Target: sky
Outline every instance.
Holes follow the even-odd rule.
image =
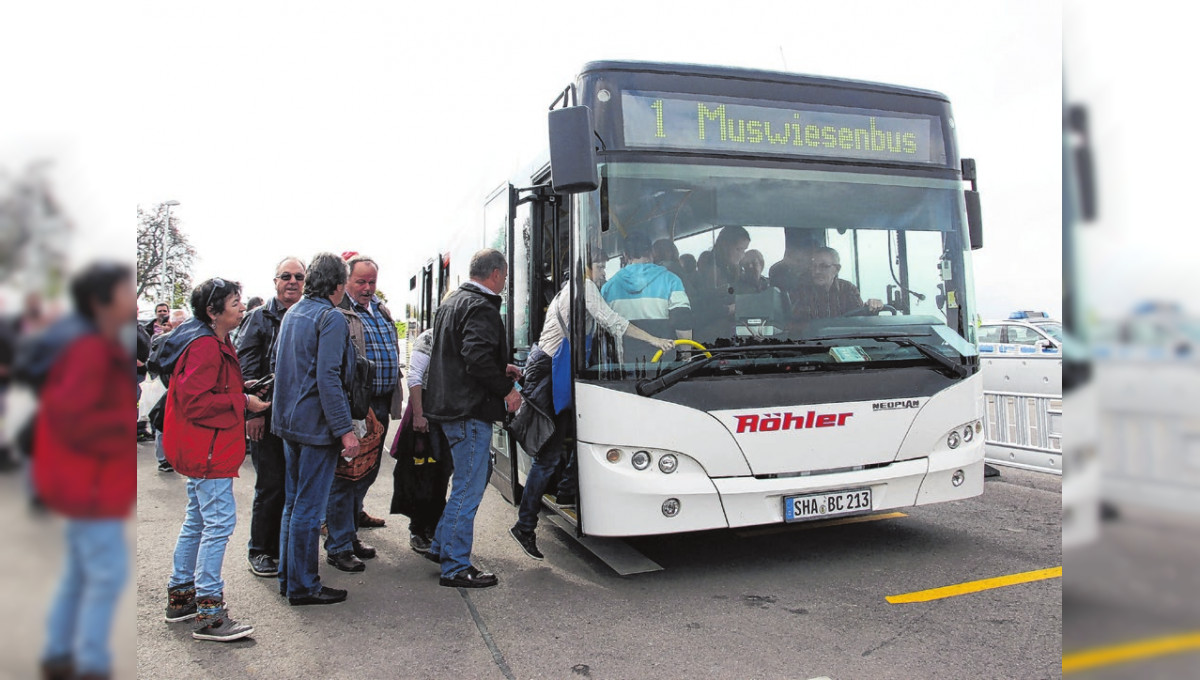
[[[1062,73],[1062,10],[1057,3],[865,2],[653,3],[619,0],[605,3],[531,3],[450,9],[440,4],[365,2],[336,6],[315,2],[207,3],[24,3],[0,19],[0,58],[19,66],[15,78],[22,105],[0,111],[0,166],[16,171],[32,158],[54,158],[52,176],[76,224],[75,246],[80,253],[134,257],[135,206],[177,200],[176,214],[198,252],[194,280],[215,276],[242,281],[246,295],[270,295],[274,265],[284,256],[356,250],[380,261],[379,286],[394,300],[406,295],[408,278],[462,229],[480,225],[484,196],[533,160],[546,147],[545,109],[585,62],[602,59],[674,61],[778,70],[883,82],[941,91],[952,100],[962,156],[978,159],[986,247],[973,255],[978,309],[988,319],[1019,309],[1061,310],[1060,114]]]

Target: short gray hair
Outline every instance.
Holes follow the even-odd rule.
[[[315,255],[307,268],[304,295],[310,298],[328,298],[334,294],[339,286],[345,284],[348,276],[348,271],[345,261],[338,255],[328,252],[322,252]]]
[[[347,260],[347,268],[349,273],[352,274],[357,264],[364,263],[371,264],[378,273],[379,267],[378,263],[370,257],[365,255],[356,255]]]
[[[508,265],[505,256],[496,249],[488,248],[475,253],[471,260],[469,268],[469,276],[473,279],[486,279],[496,270],[508,271]]]
[[[277,276],[281,269],[286,263],[294,261],[300,265],[301,269],[305,269],[306,266],[304,261],[297,257],[289,256],[280,260],[277,264],[275,270]]]
[[[835,264],[840,265],[840,256],[837,250],[828,246],[820,246],[814,249],[813,254],[814,258],[818,254],[823,253],[827,253],[831,255]]]

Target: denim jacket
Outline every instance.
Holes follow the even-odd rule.
[[[349,331],[346,319],[327,298],[314,299],[306,297],[289,309],[281,324],[277,343],[272,431],[283,439],[312,446],[325,446],[337,443],[341,436],[353,430],[349,404],[344,385],[349,381],[354,363],[354,350],[349,340]]]

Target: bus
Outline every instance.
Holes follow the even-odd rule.
[[[1094,221],[1097,214],[1097,201],[1087,110],[1081,105],[1067,105],[1064,98],[1063,117],[1063,180],[1062,213],[1064,294],[1063,301],[1064,326],[1063,365],[1061,370],[1062,410],[1071,409],[1071,435],[1062,442],[1062,548],[1069,551],[1094,542],[1100,535],[1102,477],[1100,409],[1099,389],[1093,378],[1091,343],[1091,329],[1084,319],[1085,298],[1082,286],[1080,228],[1082,223]]]
[[[501,185],[485,202],[483,227],[449,249],[447,258],[451,288],[462,280],[472,251],[491,246],[506,254],[511,266],[502,310],[514,363],[524,362],[538,337],[549,301],[562,289],[571,296],[570,337],[578,503],[562,508],[549,493],[544,502],[582,537],[625,537],[799,522],[970,498],[983,492],[983,391],[975,339],[971,251],[983,244],[974,160],[959,158],[950,102],[938,92],[852,80],[689,64],[606,61],[589,63],[549,106],[549,153],[528,172]],[[639,341],[592,332],[585,310],[585,275],[614,309],[647,333],[674,341],[675,350],[664,354]],[[499,424],[492,441],[495,466],[491,482],[509,502],[518,503],[532,461]],[[837,288],[837,304],[808,304]],[[631,254],[649,242],[654,256]]]

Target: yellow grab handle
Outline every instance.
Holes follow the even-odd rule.
[[[707,352],[707,348],[703,345],[695,341],[688,339],[677,339],[673,342],[676,346],[685,345],[691,346],[700,350],[705,353],[706,357],[710,358],[712,357],[711,353]],[[653,357],[651,361],[653,363],[657,363],[663,355],[663,351],[659,350]]]

